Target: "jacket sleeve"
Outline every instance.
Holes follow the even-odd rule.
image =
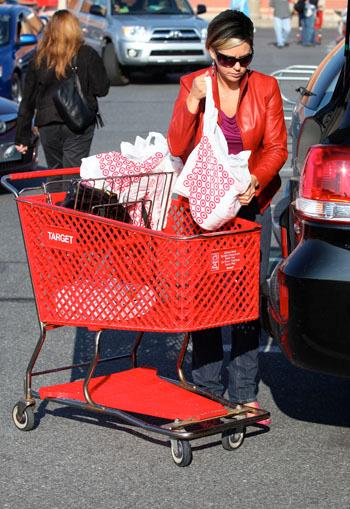
[[[22,144],[26,146],[30,146],[32,139],[32,123],[35,111],[36,101],[38,90],[38,85],[37,72],[35,66],[34,57],[29,64],[27,70],[23,92],[23,97],[20,104],[17,123],[15,142],[17,145]]]
[[[102,58],[98,54],[94,49],[89,47],[89,60],[88,64],[89,76],[89,91],[93,96],[98,97],[102,97],[107,95],[110,87],[110,84]]]
[[[192,150],[194,143],[198,120],[198,113],[192,114],[187,107],[186,101],[190,91],[188,84],[181,77],[180,84],[180,90],[174,106],[174,108],[167,135],[168,143],[170,151],[173,156],[181,157],[184,162],[188,155]]]
[[[257,193],[257,197],[278,173],[288,158],[287,141],[287,133],[284,119],[283,104],[277,81],[273,79],[271,92],[267,99],[264,135],[262,142],[263,148],[259,154],[259,158],[254,163],[250,173],[255,175],[259,182],[259,187]]]

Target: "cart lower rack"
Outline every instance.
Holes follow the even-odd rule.
[[[99,205],[89,189],[91,208],[78,210],[81,182],[70,180],[78,169],[66,169],[10,175],[2,178],[2,184],[15,193],[32,282],[41,332],[26,372],[24,397],[14,406],[13,419],[19,430],[33,429],[35,400],[40,399],[117,416],[125,422],[170,437],[172,457],[178,466],[187,466],[192,458],[190,440],[222,432],[222,444],[225,449],[236,449],[243,441],[246,427],[267,418],[268,412],[246,406],[236,407],[224,399],[203,391],[186,380],[182,369],[191,331],[254,320],[259,315],[259,252],[260,226],[238,218],[216,233],[206,233],[193,223],[187,201],[170,199],[170,185],[167,174],[158,175],[153,195],[143,192],[151,188],[150,175],[133,176],[133,191],[141,189],[144,194],[125,198],[125,184],[117,176],[112,184],[113,198]],[[49,330],[60,326],[85,327],[96,332],[94,356],[88,364],[86,379],[59,385],[41,386],[37,392],[32,389],[32,377],[70,369],[77,366],[62,366],[35,372],[34,368]],[[159,332],[183,332],[184,337],[177,363],[178,380],[169,380],[159,376],[155,369],[138,367],[137,353],[144,331]],[[101,334],[108,329],[139,331],[129,355],[100,359]],[[66,177],[70,187],[76,182],[74,208],[66,208],[69,193],[50,193],[46,184],[20,193],[12,183],[22,179],[44,178],[53,175]],[[130,356],[131,369],[105,376],[93,377],[97,364]],[[116,205],[125,209],[130,220],[131,212],[141,220],[140,225],[115,219],[110,213]],[[159,232],[146,227],[155,222],[153,213],[156,209],[162,212],[162,222],[167,213],[167,226]],[[124,189],[123,195],[116,192],[117,188]],[[91,189],[98,184],[88,182]]]

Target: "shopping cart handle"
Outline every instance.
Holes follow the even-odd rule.
[[[10,181],[16,181],[23,180],[40,178],[51,177],[67,176],[77,174],[79,175],[80,171],[79,166],[74,168],[53,169],[25,172],[8,174],[1,177],[1,183],[5,188],[11,192],[17,197],[19,193],[17,188],[10,184]]]
[[[32,179],[44,177],[51,177],[65,175],[80,174],[80,170],[79,166],[74,168],[52,169],[26,172],[18,173],[13,173],[6,176],[8,180],[17,180]]]

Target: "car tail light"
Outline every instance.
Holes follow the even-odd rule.
[[[344,222],[350,222],[350,147],[335,145],[315,145],[309,151],[302,172],[300,183],[299,197],[296,200],[296,208],[306,216],[311,218]]]
[[[283,321],[286,322],[288,321],[289,313],[289,297],[288,288],[286,284],[286,280],[285,275],[282,270],[282,266],[280,266],[278,272],[279,293],[280,305],[280,314]]]

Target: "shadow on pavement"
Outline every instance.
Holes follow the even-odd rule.
[[[303,421],[338,426],[350,426],[350,407],[348,403],[350,394],[350,380],[335,377],[312,372],[295,367],[281,354],[260,354],[260,372],[262,381],[269,387],[273,400],[281,411],[289,417]]]

